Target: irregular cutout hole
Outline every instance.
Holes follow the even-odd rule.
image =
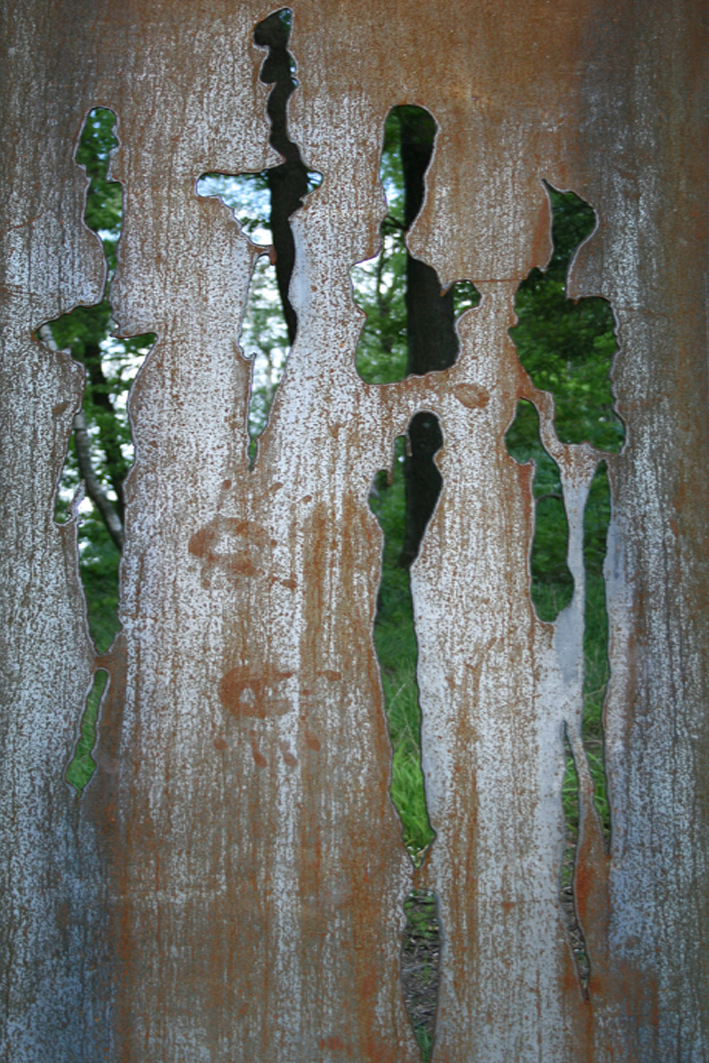
[[[442,936],[439,919],[437,897],[433,891],[420,889],[412,891],[405,901],[406,923],[402,938],[402,948],[400,957],[402,990],[408,1016],[421,1052],[423,1063],[428,1063],[433,1047],[438,996],[441,942]]]
[[[273,86],[268,98],[267,111],[271,125],[270,143],[284,157],[284,162],[261,173],[233,175],[213,173],[203,174],[196,183],[197,194],[204,197],[216,196],[226,205],[244,233],[265,251],[255,265],[239,340],[243,353],[253,364],[248,418],[251,462],[255,459],[258,438],[267,424],[269,411],[297,333],[297,315],[289,300],[289,287],[295,260],[295,247],[290,221],[292,214],[302,206],[305,198],[321,184],[322,174],[307,169],[301,158],[299,148],[289,138],[287,124],[287,100],[297,86],[294,61],[287,48],[293,13],[284,7],[259,23],[254,34],[254,43],[267,50],[259,80]]]
[[[109,674],[104,670],[98,670],[95,675],[92,687],[87,698],[86,707],[82,718],[80,736],[75,752],[66,772],[66,779],[77,791],[79,798],[95,771],[97,766],[91,755],[96,741],[96,727],[99,707]]]
[[[118,629],[118,573],[124,518],[123,482],[133,459],[133,447],[126,407],[127,391],[155,339],[154,333],[122,340],[111,335],[110,285],[116,262],[116,248],[122,224],[122,189],[118,182],[108,180],[109,158],[118,141],[114,134],[116,115],[107,108],[95,108],[87,116],[81,134],[75,160],[85,168],[89,181],[85,214],[86,224],[101,237],[107,261],[107,284],[103,300],[95,306],[81,306],[38,329],[38,337],[52,349],[68,349],[74,359],[86,367],[86,381],[83,408],[74,420],[74,429],[58,490],[55,515],[58,522],[66,521],[81,480],[85,485],[85,498],[79,507],[80,523],[78,531],[80,570],[86,596],[90,630],[99,653],[106,651]]]
[[[606,464],[601,463],[592,481],[584,514],[584,563],[586,575],[586,591],[584,629],[584,707],[582,725],[582,741],[588,767],[594,786],[594,803],[604,837],[608,841],[611,829],[610,809],[605,762],[603,706],[610,669],[608,655],[608,624],[603,573],[610,516],[610,492]],[[562,867],[561,898],[566,917],[568,932],[582,986],[586,993],[590,974],[590,965],[583,934],[576,915],[574,889],[579,822],[579,785],[577,769],[566,737],[566,767],[562,795],[566,826],[566,844]]]
[[[406,505],[404,481],[405,439],[396,439],[392,476],[383,471],[376,476],[370,495],[370,507],[380,523],[385,536],[377,616],[374,629],[374,640],[379,662],[393,754],[391,796],[401,820],[403,841],[415,865],[419,865],[434,837],[427,811],[420,748],[421,714],[416,670],[418,654],[408,567],[401,566],[401,558],[406,532]]]
[[[354,266],[351,272],[356,301],[367,316],[357,349],[356,364],[360,376],[368,383],[381,384],[397,382],[409,375],[444,369],[454,364],[460,347],[454,322],[463,312],[479,304],[480,295],[470,281],[460,281],[443,293],[435,269],[408,254],[405,237],[423,205],[426,172],[432,156],[436,130],[435,120],[424,108],[407,105],[392,108],[386,119],[380,171],[380,178],[387,198],[388,212],[381,226],[381,250],[376,257]]]
[[[610,808],[605,763],[603,707],[610,670],[608,651],[608,626],[603,569],[611,510],[610,489],[605,461],[598,468],[591,485],[584,515],[584,560],[586,575],[586,592],[584,638],[584,709],[582,735],[590,772],[594,782],[594,800],[604,834],[608,838],[611,830]]]
[[[605,462],[600,464],[592,481],[584,514],[584,562],[586,574],[586,590],[584,632],[584,707],[582,725],[582,739],[588,767],[594,786],[594,802],[604,837],[608,841],[611,830],[610,808],[605,761],[603,706],[610,669],[608,654],[608,628],[603,571],[610,514],[610,490]],[[567,840],[562,877],[562,894],[569,882],[573,883],[576,837],[578,829],[578,777],[573,759],[568,752],[563,788],[563,798],[566,820]]]
[[[251,461],[255,457],[258,439],[266,426],[271,405],[285,368],[291,347],[287,325],[278,288],[275,264],[268,253],[272,246],[269,220],[271,196],[266,181],[266,174],[245,174],[233,176],[211,173],[202,176],[197,183],[197,193],[203,197],[217,197],[223,202],[246,235],[257,245],[263,246],[265,252],[257,259],[251,279],[248,297],[238,341],[245,358],[252,362],[252,369],[248,416]]]
[[[573,595],[573,578],[567,564],[568,524],[564,506],[559,468],[541,444],[539,432],[539,418],[535,407],[526,400],[518,404],[516,417],[505,436],[508,451],[513,458],[521,463],[533,460],[536,467],[533,488],[535,503],[535,525],[531,556],[531,571],[532,575],[531,594],[538,616],[545,621],[553,621],[570,602]]]
[[[578,841],[580,809],[578,776],[566,729],[564,733],[564,743],[566,759],[566,770],[562,790],[562,801],[566,826],[565,841],[560,884],[560,899],[565,919],[567,934],[584,994],[587,995],[587,988],[590,975],[590,966],[586,942],[576,909],[574,887]]]
[[[612,360],[617,348],[612,310],[604,298],[584,298],[574,301],[566,297],[566,277],[575,253],[595,229],[596,217],[593,208],[572,192],[563,193],[546,184],[552,208],[553,255],[546,271],[534,269],[520,285],[516,296],[516,310],[519,322],[510,332],[522,363],[537,388],[551,392],[555,401],[555,425],[559,439],[565,443],[589,443],[601,451],[616,452],[623,446],[624,425],[614,412],[611,379]]]
[[[400,567],[409,568],[418,554],[425,530],[432,515],[442,487],[442,479],[434,457],[444,442],[438,418],[430,411],[421,411],[412,418],[408,428],[404,464],[405,492],[405,516],[404,535],[399,561]]]

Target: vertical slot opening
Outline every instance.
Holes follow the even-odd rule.
[[[356,354],[356,367],[363,380],[374,385],[401,381],[409,374],[422,374],[447,368],[454,364],[458,354],[459,344],[455,323],[462,313],[478,304],[481,296],[470,281],[459,281],[443,292],[435,269],[409,254],[405,237],[422,209],[425,191],[425,175],[432,158],[437,127],[432,115],[423,108],[411,104],[391,108],[385,123],[380,169],[380,178],[389,208],[381,226],[381,246],[378,255],[353,267],[351,273],[356,302],[367,315]]]
[[[605,762],[603,711],[605,692],[610,672],[608,653],[608,628],[603,571],[610,514],[610,492],[606,464],[600,463],[591,484],[584,514],[584,562],[586,577],[586,589],[584,627],[584,703],[581,730],[581,744],[577,749],[577,756],[584,756],[593,786],[594,805],[602,835],[608,844],[611,828],[610,809]],[[562,799],[565,821],[565,845],[561,871],[560,896],[570,942],[583,991],[587,995],[591,969],[584,936],[577,915],[574,888],[578,850],[580,815],[580,792],[579,771],[568,737],[565,731],[566,766],[562,790]]]
[[[583,992],[587,997],[587,989],[590,976],[590,965],[585,938],[577,914],[574,888],[580,819],[579,778],[570,743],[565,728],[564,737],[564,745],[566,761],[566,768],[562,790],[562,802],[566,827],[560,886],[560,900],[565,919],[567,933]]]
[[[85,169],[89,182],[86,199],[85,222],[102,240],[107,266],[107,281],[103,301],[93,306],[81,306],[38,329],[39,338],[52,350],[69,350],[73,358],[86,368],[86,381],[83,406],[74,419],[73,432],[58,489],[55,514],[58,523],[66,520],[82,492],[85,496],[78,506],[79,524],[78,535],[80,570],[85,592],[90,632],[99,653],[105,652],[118,630],[118,569],[123,539],[124,511],[123,482],[133,460],[133,447],[126,407],[127,394],[135,375],[154,342],[154,333],[126,339],[114,337],[109,290],[116,263],[116,248],[122,225],[122,192],[120,184],[107,178],[111,153],[119,144],[114,132],[117,116],[107,108],[95,108],[87,115],[80,137],[75,160]]]
[[[66,776],[67,781],[75,788],[79,797],[92,778],[97,766],[92,756],[92,752],[96,742],[96,733],[99,707],[108,679],[108,673],[104,670],[99,670],[95,674],[92,686],[87,697],[85,710],[81,720],[80,735],[74,755],[67,769]]]
[[[290,301],[289,288],[295,261],[295,247],[290,220],[309,194],[319,187],[323,175],[308,169],[302,159],[297,144],[290,140],[287,121],[287,101],[297,86],[294,59],[287,48],[293,19],[291,9],[283,8],[259,22],[254,33],[254,42],[267,52],[260,73],[260,81],[272,86],[266,107],[271,126],[270,144],[284,157],[282,163],[263,172],[238,174],[205,173],[197,181],[196,189],[198,196],[219,198],[229,210],[240,228],[262,252],[257,261],[252,276],[247,305],[238,341],[245,356],[252,364],[248,420],[251,463],[255,460],[259,437],[266,426],[270,409],[297,334],[297,315]]]
[[[405,901],[406,924],[402,939],[401,964],[402,989],[407,1012],[420,1050],[423,1063],[429,1063],[433,1048],[438,997],[441,940],[442,936],[438,913],[438,901],[434,891],[419,889],[412,892]]]
[[[605,762],[605,741],[603,719],[603,709],[610,668],[608,652],[608,622],[603,571],[611,509],[610,489],[606,463],[601,462],[592,482],[584,515],[584,558],[586,573],[586,588],[584,642],[584,708],[582,737],[590,772],[594,783],[594,801],[604,835],[608,839],[611,829],[610,809]]]
[[[418,654],[408,567],[400,564],[406,531],[406,510],[404,476],[406,441],[403,436],[396,440],[392,475],[383,470],[377,475],[370,494],[370,506],[385,533],[382,571],[374,638],[379,663],[393,753],[391,796],[402,823],[403,840],[415,866],[419,866],[434,837],[427,812],[420,749],[421,716],[416,669]]]
[[[418,649],[410,584],[410,566],[418,553],[427,523],[433,513],[442,482],[432,458],[442,442],[441,428],[434,414],[422,413],[411,420],[409,436],[396,439],[391,475],[381,470],[371,488],[370,505],[385,533],[381,580],[374,637],[382,681],[393,756],[390,794],[402,824],[402,838],[415,867],[420,866],[435,836],[429,820],[421,760],[421,715],[417,676]],[[441,938],[436,896],[428,890],[414,890],[405,900],[406,923],[400,956],[402,991],[406,1008],[424,1063],[430,1058],[435,1030]],[[412,533],[406,486],[406,467],[412,458],[413,446],[410,433],[421,416],[428,420],[428,435],[438,438],[438,446],[427,456],[438,477],[436,491],[421,506],[417,515],[417,534]]]
[[[564,504],[559,468],[544,448],[540,438],[538,413],[532,403],[523,401],[518,404],[516,417],[506,434],[507,451],[521,464],[532,460],[535,465],[533,492],[535,503],[535,523],[531,554],[531,596],[538,615],[543,621],[553,621],[570,602],[573,594],[573,578],[567,564],[568,525]]]
[[[515,306],[519,323],[509,330],[521,362],[537,388],[552,393],[555,404],[555,428],[562,443],[589,443],[597,450],[614,453],[622,447],[624,436],[623,424],[615,412],[611,378],[612,361],[617,348],[613,315],[609,302],[599,297],[574,300],[567,298],[567,273],[580,246],[594,231],[597,219],[593,208],[573,192],[561,192],[546,184],[546,189],[551,203],[553,251],[549,266],[543,271],[535,268],[519,286]]]
[[[603,298],[568,299],[566,281],[575,253],[596,227],[596,217],[592,207],[573,192],[564,193],[546,185],[552,209],[553,255],[546,271],[534,269],[518,289],[516,304],[518,323],[510,332],[522,363],[537,388],[552,393],[555,405],[555,427],[560,442],[567,444],[587,443],[605,455],[618,452],[624,443],[624,426],[613,409],[612,364],[617,347],[612,310]],[[576,912],[574,892],[580,811],[579,771],[588,768],[594,785],[594,804],[605,837],[610,833],[610,818],[605,767],[602,709],[609,672],[607,645],[608,634],[603,569],[610,512],[610,500],[606,466],[602,461],[592,482],[584,512],[584,560],[586,591],[584,611],[584,702],[580,743],[574,746],[577,756],[585,755],[585,765],[575,763],[568,737],[565,733],[566,768],[561,794],[567,830],[560,886],[561,901],[581,984],[586,993],[591,966]],[[558,470],[539,442],[538,421],[522,403],[507,436],[509,452],[519,460],[535,459],[536,528],[532,556],[532,595],[540,618],[551,621],[570,600],[573,588],[565,560],[560,562],[568,533]],[[556,505],[541,506],[545,496]]]

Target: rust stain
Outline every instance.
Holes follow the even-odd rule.
[[[477,386],[473,384],[460,384],[455,388],[454,393],[459,402],[468,409],[482,409],[486,407],[490,400],[490,393],[486,388]]]
[[[318,1047],[324,1050],[341,1052],[346,1051],[347,1055],[351,1055],[351,1054],[343,1038],[338,1035],[331,1035],[321,1039],[318,1043]]]
[[[325,678],[331,682],[338,682],[342,680],[342,674],[340,671],[327,669],[317,672],[316,674]]]
[[[315,752],[320,752],[321,748],[322,748],[321,743],[317,736],[311,732],[306,727],[304,731],[304,738],[307,746]]]
[[[210,586],[211,572],[215,570],[222,571],[232,583],[236,584],[243,578],[265,577],[271,581],[276,581],[289,588],[294,583],[290,577],[283,580],[271,573],[270,568],[271,555],[276,542],[262,526],[255,522],[220,515],[194,533],[189,539],[188,552],[203,561],[202,581],[205,586]]]
[[[264,768],[268,766],[268,763],[265,757],[261,754],[259,750],[254,747],[252,751],[253,755],[254,762],[258,768]]]
[[[284,695],[283,683],[291,677],[294,673],[281,671],[273,667],[265,666],[255,673],[250,666],[237,666],[223,676],[218,687],[219,698],[225,709],[238,718],[256,718],[265,719],[272,716],[282,716],[290,710],[292,702]]]
[[[707,28],[703,1],[557,0],[366,5],[362,0],[293,0],[292,62],[299,82],[288,103],[289,136],[325,180],[295,216],[299,331],[252,469],[247,428],[252,368],[236,347],[257,254],[222,206],[200,202],[194,184],[202,172],[259,173],[272,164],[265,77],[276,58],[254,44],[254,27],[274,9],[264,0],[95,4],[89,21],[62,5],[10,0],[6,150],[0,159],[11,211],[2,228],[10,327],[1,398],[7,415],[10,549],[0,552],[12,617],[6,777],[12,806],[0,844],[9,869],[2,930],[14,944],[1,997],[9,1060],[75,1057],[153,1063],[173,1058],[305,1063],[335,1055],[366,1063],[416,1063],[417,1049],[403,1010],[396,966],[401,905],[412,880],[387,791],[392,760],[371,638],[380,576],[380,536],[366,505],[367,488],[412,416],[426,408],[441,419],[443,493],[410,576],[416,614],[427,794],[438,837],[415,881],[437,889],[445,934],[435,1057],[440,1063],[542,1059],[547,1063],[618,1062],[707,1053],[705,868],[709,854],[706,514],[709,510],[705,297],[707,252]],[[557,798],[563,767],[559,727],[582,703],[552,643],[561,626],[537,622],[529,598],[529,553],[534,517],[531,470],[512,467],[503,439],[520,396],[537,404],[549,453],[570,476],[592,458],[554,438],[552,396],[531,388],[509,336],[517,284],[552,253],[546,182],[579,192],[597,211],[600,226],[578,253],[569,278],[570,297],[603,296],[617,312],[620,342],[612,382],[627,428],[627,447],[609,463],[614,515],[607,564],[611,675],[605,710],[613,835],[610,854],[588,806],[580,834],[574,892],[592,963],[588,1002],[579,998],[554,889],[563,824]],[[137,459],[126,487],[128,517],[121,581],[123,631],[110,654],[94,661],[86,630],[72,525],[56,534],[50,503],[66,443],[55,422],[81,401],[78,367],[25,341],[44,319],[102,298],[103,271],[82,221],[86,179],[72,160],[80,112],[109,98],[121,124],[112,175],[124,183],[124,224],[112,294],[122,334],[160,333],[129,397]],[[461,355],[452,370],[378,389],[357,380],[350,266],[376,250],[384,208],[378,174],[384,119],[394,100],[427,107],[439,128],[421,214],[406,238],[412,252],[437,270],[443,285],[469,278],[484,298],[460,323]],[[96,776],[78,806],[63,794],[59,763],[74,739],[82,686],[98,665],[111,673],[99,721]],[[83,982],[67,959],[70,940],[93,975]],[[95,1014],[115,1015],[109,1032],[93,1031]]]
[[[265,756],[263,755],[258,747],[258,736],[255,731],[249,731],[249,740],[251,748],[253,761],[258,768],[264,768],[268,766],[268,762]]]

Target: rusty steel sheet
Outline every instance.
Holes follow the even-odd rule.
[[[2,450],[2,713],[0,1057],[10,1063],[415,1063],[420,1057],[400,992],[399,955],[406,897],[414,886],[436,890],[443,935],[434,1063],[706,1063],[709,1059],[709,849],[707,359],[709,17],[703,0],[499,0],[495,2],[291,0],[298,87],[289,104],[289,134],[322,183],[292,220],[297,255],[291,293],[299,331],[251,469],[246,428],[251,369],[237,342],[257,252],[220,203],[195,194],[201,174],[258,172],[280,160],[272,148],[254,26],[277,8],[263,0],[55,3],[6,0],[3,7]],[[75,521],[56,526],[52,505],[82,387],[81,367],[32,337],[48,319],[101,300],[105,268],[99,240],[83,226],[85,175],[73,158],[85,114],[98,105],[115,111],[119,143],[110,172],[123,185],[124,219],[111,302],[120,335],[158,334],[128,400],[136,457],[129,477],[118,640],[105,657],[94,657],[79,578]],[[386,207],[379,172],[384,120],[393,105],[425,106],[439,127],[422,211],[408,237],[410,251],[436,269],[443,285],[472,280],[483,299],[459,324],[460,355],[452,368],[384,386],[363,383],[353,361],[363,318],[353,301],[350,267],[376,254]],[[420,410],[435,412],[443,428],[442,493],[412,571],[426,795],[436,838],[424,866],[414,873],[388,792],[392,758],[373,634],[384,537],[367,501],[374,475],[392,464],[394,442]],[[599,225],[577,254],[569,278],[570,297],[603,296],[614,310],[619,346],[611,377],[627,440],[617,456],[558,442],[551,396],[534,388],[510,339],[518,283],[551,258],[551,209],[544,183],[576,192],[595,209]],[[584,608],[583,510],[598,462],[607,464],[613,505],[605,572],[611,677],[604,710],[612,832],[607,852],[581,736]],[[510,458],[503,438],[522,397],[538,407],[543,444],[561,469],[575,597],[553,624],[540,621],[529,596],[533,469]],[[573,891],[592,973],[585,991],[576,968],[558,895],[565,832],[561,798],[567,733],[580,778],[581,821]],[[96,775],[79,801],[64,779],[96,667],[110,674],[100,714]]]

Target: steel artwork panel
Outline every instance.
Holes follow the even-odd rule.
[[[434,1063],[709,1061],[709,730],[707,724],[707,242],[708,24],[702,1],[501,0],[493,6],[437,1],[292,0],[291,51],[299,84],[288,106],[289,135],[322,183],[291,220],[297,254],[290,292],[299,330],[252,464],[247,425],[252,368],[237,342],[258,250],[218,201],[197,196],[200,175],[256,173],[280,162],[272,146],[255,27],[275,9],[263,0],[54,5],[45,0],[4,3],[2,471],[4,488],[2,571],[2,1058],[11,1063],[206,1061],[213,1063],[405,1063],[420,1058],[400,989],[399,958],[405,899],[414,886],[436,890],[443,935]],[[110,305],[121,335],[157,334],[128,400],[136,458],[127,482],[119,639],[99,658],[89,638],[78,568],[75,521],[57,526],[52,505],[83,383],[80,367],[36,338],[43,323],[102,298],[104,270],[99,242],[82,224],[85,177],[73,156],[85,114],[98,105],[116,113],[118,143],[110,173],[123,186],[124,220]],[[353,299],[350,268],[376,254],[386,207],[378,170],[386,114],[401,103],[426,107],[438,126],[423,208],[407,238],[411,252],[437,270],[442,286],[471,280],[483,298],[458,324],[460,351],[453,367],[385,385],[364,383],[354,367],[362,316]],[[374,476],[392,463],[394,442],[421,410],[437,415],[445,441],[436,458],[444,486],[412,571],[426,795],[436,837],[423,867],[413,870],[388,793],[392,757],[373,635],[384,536],[367,503]],[[573,190],[594,208],[599,224],[572,262],[568,295],[608,300],[619,346],[611,375],[626,442],[618,455],[558,441],[552,396],[534,387],[511,338],[518,285],[551,257],[551,207],[545,184]],[[599,461],[607,464],[613,504],[605,569],[611,675],[604,719],[612,830],[607,851],[583,745],[584,505]],[[534,470],[511,459],[504,440],[521,398],[536,406],[543,445],[560,469],[575,596],[553,624],[540,620],[529,595]],[[579,774],[581,821],[573,891],[591,969],[586,987],[574,961],[558,891],[564,841],[565,734]],[[79,800],[64,779],[96,668],[110,675],[100,712],[96,775]]]

